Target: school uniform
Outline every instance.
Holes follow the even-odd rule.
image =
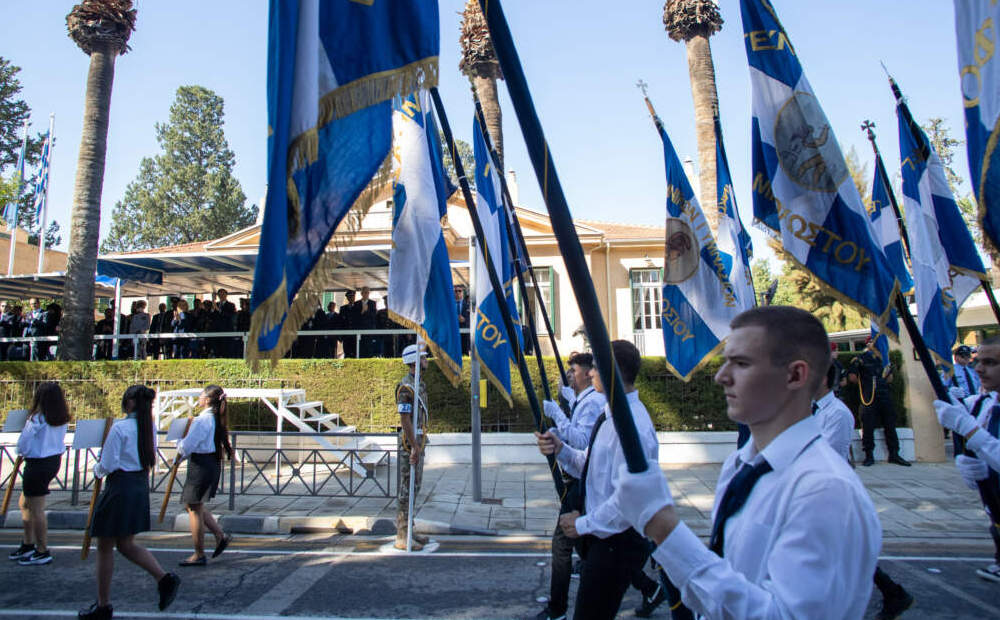
[[[846,460],[850,461],[850,448],[855,435],[854,424],[854,417],[850,409],[831,391],[814,403],[814,415],[819,423],[821,434],[834,450]]]
[[[961,388],[967,396],[974,396],[979,394],[981,386],[981,382],[976,371],[969,366],[958,363],[954,363],[953,372],[950,380],[944,380],[945,385]]]
[[[112,426],[102,448],[98,462],[94,466],[94,475],[100,478],[106,478],[105,487],[96,503],[91,526],[91,537],[114,538],[129,536],[150,530],[149,476],[139,461],[137,415],[131,412],[125,419],[117,420]]]
[[[29,417],[19,437],[17,444],[17,453],[24,458],[24,467],[22,476],[23,494],[27,497],[43,496],[49,494],[49,485],[58,473],[65,448],[66,425],[52,426],[46,422],[43,414],[39,412]]]
[[[614,617],[636,571],[640,570],[648,557],[648,548],[644,538],[623,518],[614,499],[615,477],[625,458],[609,411],[607,407],[596,420],[586,448],[581,450],[564,443],[556,459],[567,473],[579,479],[580,497],[578,505],[581,515],[574,524],[580,537],[578,550],[584,559],[574,613],[574,618],[609,618]],[[637,390],[626,394],[645,457],[651,462],[658,462],[658,440],[648,412],[639,399]]]
[[[872,580],[881,543],[881,526],[867,492],[848,463],[823,440],[819,423],[812,415],[786,429],[759,453],[751,440],[724,462],[717,487],[710,547],[706,546],[682,521],[652,554],[681,592],[686,607],[708,618],[769,618],[854,619],[863,617],[871,594]]]
[[[181,496],[181,504],[200,504],[215,496],[221,476],[221,455],[216,452],[214,437],[216,425],[213,409],[209,408],[204,410],[192,421],[185,437],[178,442],[177,450],[180,457],[189,459],[187,474]]]

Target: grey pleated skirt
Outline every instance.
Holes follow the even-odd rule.
[[[108,475],[105,481],[105,486],[96,503],[90,531],[92,537],[114,538],[134,535],[151,529],[148,474],[144,471],[128,472],[118,470]]]

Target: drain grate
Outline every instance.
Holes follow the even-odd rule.
[[[481,501],[482,504],[498,505],[502,505],[502,499],[498,498],[482,498]]]

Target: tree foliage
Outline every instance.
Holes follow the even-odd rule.
[[[235,157],[226,140],[223,129],[223,99],[210,90],[200,86],[181,86],[169,112],[169,121],[155,126],[161,153],[152,158],[143,158],[136,179],[127,186],[124,196],[115,206],[110,231],[100,247],[105,252],[137,250],[209,240],[224,236],[252,224],[256,220],[257,207],[248,203],[239,183],[232,173]]]
[[[455,141],[457,151],[471,188],[475,190],[475,169],[474,152],[470,144],[462,140],[456,138]],[[444,136],[443,132],[439,132],[439,136],[442,147],[443,159],[443,163],[446,171],[453,184],[457,187],[459,186],[454,164]]]

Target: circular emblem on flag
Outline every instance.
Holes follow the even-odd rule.
[[[795,92],[783,105],[778,114],[774,130],[775,145],[780,165],[787,176],[797,184],[811,191],[835,192],[848,176],[848,170],[831,128],[816,98],[807,92]]]
[[[700,249],[695,236],[686,222],[678,218],[666,218],[665,262],[663,280],[667,284],[679,284],[693,276],[698,267]]]

